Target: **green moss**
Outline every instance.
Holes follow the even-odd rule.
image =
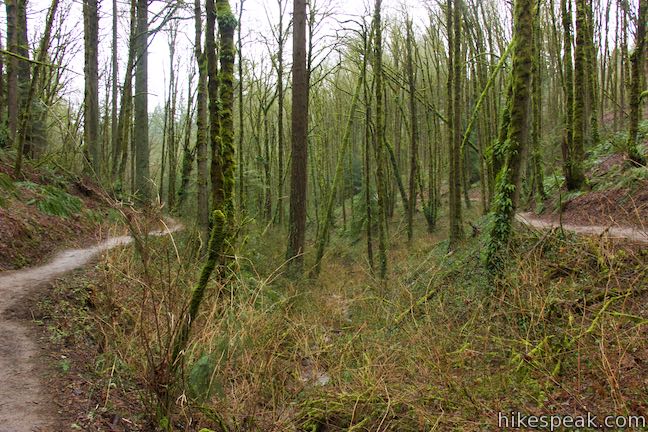
[[[220,125],[220,135],[222,170],[222,204],[221,208],[231,223],[233,219],[234,203],[234,191],[236,164],[235,159],[233,114],[235,81],[234,76],[234,64],[236,52],[234,41],[234,31],[238,23],[232,12],[228,0],[217,0],[216,4],[220,46],[219,56],[220,60],[219,86],[220,92],[220,105],[218,109],[218,118]]]
[[[533,2],[529,0],[516,0],[514,10],[514,40],[513,69],[511,77],[512,96],[510,100],[510,120],[507,133],[507,139],[502,143],[501,150],[506,158],[503,166],[496,180],[496,189],[493,201],[493,219],[490,231],[490,237],[486,252],[486,265],[489,271],[496,276],[502,273],[503,253],[507,246],[512,232],[512,224],[517,206],[521,181],[521,156],[528,137],[527,126],[529,115],[529,107],[532,60]]]

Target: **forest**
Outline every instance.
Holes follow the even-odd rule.
[[[309,431],[648,430],[648,42],[648,0],[4,0],[0,13],[0,335],[0,432],[55,431]]]

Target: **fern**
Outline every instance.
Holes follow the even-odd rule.
[[[19,182],[20,186],[36,193],[38,197],[28,200],[28,204],[36,205],[41,212],[52,216],[67,218],[82,211],[83,205],[82,200],[54,186],[45,185],[47,186],[40,185],[30,182]]]

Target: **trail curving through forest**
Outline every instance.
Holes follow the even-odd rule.
[[[619,227],[595,225],[576,225],[567,223],[563,223],[561,227],[565,230],[584,235],[595,236],[601,235],[605,233],[611,238],[620,239],[624,239],[632,242],[648,244],[648,231],[641,230],[630,227]],[[560,226],[559,221],[548,221],[542,220],[533,214],[528,213],[520,213],[516,214],[516,220],[531,227],[541,229],[552,229]]]
[[[119,236],[107,239],[94,246],[83,249],[72,249],[60,252],[48,263],[43,265],[0,274],[0,432],[11,432],[50,431],[56,420],[56,411],[47,398],[47,392],[40,379],[43,373],[42,364],[39,360],[42,351],[34,339],[29,323],[13,316],[17,305],[28,293],[38,289],[42,289],[59,277],[73,270],[83,267],[103,252],[116,247],[129,244],[134,240],[131,236]],[[148,235],[163,236],[182,229],[182,225],[175,222],[161,230],[153,231]]]

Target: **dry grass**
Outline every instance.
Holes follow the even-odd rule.
[[[104,337],[104,348],[121,359],[116,374],[129,376],[155,395],[163,384],[172,386],[174,417],[170,424],[181,430],[202,427],[232,431],[352,431],[494,430],[498,411],[517,410],[530,413],[639,413],[647,411],[648,348],[646,300],[648,296],[646,253],[630,247],[620,248],[605,239],[579,239],[554,233],[521,233],[513,247],[506,277],[493,287],[480,262],[481,238],[469,239],[455,255],[447,255],[443,226],[437,235],[421,235],[409,246],[394,225],[391,232],[390,277],[385,291],[367,269],[364,239],[350,246],[350,238],[333,238],[318,280],[291,281],[282,275],[284,232],[269,230],[262,236],[251,226],[247,244],[239,251],[224,299],[215,301],[220,285],[214,282],[185,356],[182,377],[161,376],[173,334],[190,294],[200,262],[190,233],[149,241],[143,259],[127,249],[111,252],[103,264],[94,294],[97,307],[96,322]],[[425,232],[422,219],[416,232]]]

